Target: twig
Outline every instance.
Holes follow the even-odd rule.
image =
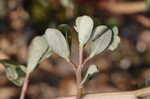
[[[100,9],[104,9],[112,13],[117,14],[132,14],[146,11],[146,3],[144,1],[132,2],[122,2],[116,3],[118,2],[114,3],[116,2],[101,2],[101,0],[98,4],[98,6]]]
[[[101,93],[86,93],[84,98],[83,96],[83,99],[93,99],[91,98],[98,99],[137,99],[137,97],[141,97],[148,96],[150,95],[150,87],[146,87],[148,88],[145,88],[133,91],[129,91],[119,92],[115,92]],[[54,99],[75,99],[75,94],[74,96],[66,97],[58,97]]]

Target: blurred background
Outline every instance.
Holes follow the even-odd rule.
[[[121,42],[118,48],[113,52],[108,51],[95,57],[90,61],[88,62],[87,66],[88,68],[88,64],[95,63],[99,67],[100,71],[94,78],[85,85],[85,92],[104,92],[121,91],[125,91],[134,90],[146,87],[150,85],[150,0],[0,0],[0,59],[9,59],[17,62],[22,64],[26,64],[28,52],[28,48],[32,38],[38,35],[42,35],[47,27],[56,27],[61,24],[68,24],[73,27],[76,17],[83,15],[88,15],[92,17],[95,22],[95,26],[102,24],[110,25],[113,24],[118,26],[120,31]],[[32,74],[30,81],[30,86],[27,95],[26,99],[52,99],[57,96],[67,96],[76,94],[75,76],[71,66],[67,64],[65,60],[55,55],[41,63],[39,67]],[[18,99],[20,94],[21,88],[14,85],[6,78],[4,65],[0,65],[0,99]],[[74,55],[73,59],[76,64],[78,57],[76,52],[78,43],[74,43],[73,54]],[[84,68],[83,75],[84,75],[87,68]]]

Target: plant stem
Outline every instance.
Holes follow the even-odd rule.
[[[90,57],[86,58],[82,64],[81,70],[82,70],[84,66],[90,59]]]
[[[80,87],[80,83],[82,79],[81,73],[82,71],[81,67],[84,67],[82,66],[83,64],[82,65],[83,59],[83,47],[79,47],[79,65],[76,72],[77,88],[77,94],[76,99],[81,99],[82,93],[82,88]]]
[[[71,61],[69,62],[68,62],[72,67],[74,71],[75,73],[77,69],[76,63],[75,65],[72,61]]]
[[[29,79],[29,74],[27,74],[25,78],[24,82],[21,93],[20,99],[25,99],[25,96],[27,91]]]
[[[82,93],[82,88],[80,87],[81,77],[81,73],[82,72],[78,71],[76,73],[77,86],[77,94],[76,99],[81,99]]]

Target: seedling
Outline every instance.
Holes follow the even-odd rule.
[[[74,28],[77,33],[78,33],[79,47],[79,61],[78,65],[72,62],[71,58],[70,60],[71,53],[70,51],[69,40],[64,37],[62,33],[66,33],[70,32],[69,29],[70,27],[67,25],[61,25],[59,28],[60,30],[52,28],[47,28],[44,35],[35,37],[32,41],[29,49],[29,53],[27,63],[27,67],[26,67],[22,65],[13,63],[9,61],[3,60],[0,61],[0,63],[4,64],[6,67],[6,72],[7,76],[11,81],[17,85],[21,86],[23,84],[22,92],[20,98],[20,99],[24,99],[28,84],[30,74],[33,72],[40,62],[49,57],[54,53],[65,59],[70,65],[73,69],[76,76],[77,92],[77,94],[76,99],[81,99],[82,94],[82,89],[84,86],[84,84],[89,80],[87,79],[91,78],[95,73],[100,72],[95,64],[91,64],[88,69],[86,75],[82,78],[81,74],[83,69],[86,65],[86,63],[94,57],[94,56],[99,54],[107,50],[111,50],[112,51],[117,48],[118,44],[120,43],[120,39],[118,35],[118,29],[116,26],[112,27],[109,27],[105,25],[100,25],[98,26],[93,30],[94,23],[91,17],[87,16],[81,16],[76,19],[76,20]],[[85,59],[83,59],[83,51],[85,50],[88,52],[89,56]],[[21,78],[24,77],[24,79]]]

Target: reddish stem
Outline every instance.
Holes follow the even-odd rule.
[[[25,99],[25,96],[27,91],[29,80],[29,74],[27,74],[25,78],[24,82],[21,93],[20,99]]]
[[[82,72],[78,71],[76,73],[77,86],[77,94],[76,99],[81,99],[82,93],[82,88],[80,87],[81,77],[81,73]]]
[[[69,62],[68,62],[72,67],[75,72],[76,72],[77,68],[76,64],[75,64],[71,61]]]
[[[82,78],[81,74],[82,70],[83,65],[82,67],[83,63],[82,65],[83,59],[83,47],[80,47],[79,50],[79,65],[76,72],[77,88],[77,94],[76,99],[80,99],[82,95],[82,88],[80,87],[80,83],[82,79]]]

